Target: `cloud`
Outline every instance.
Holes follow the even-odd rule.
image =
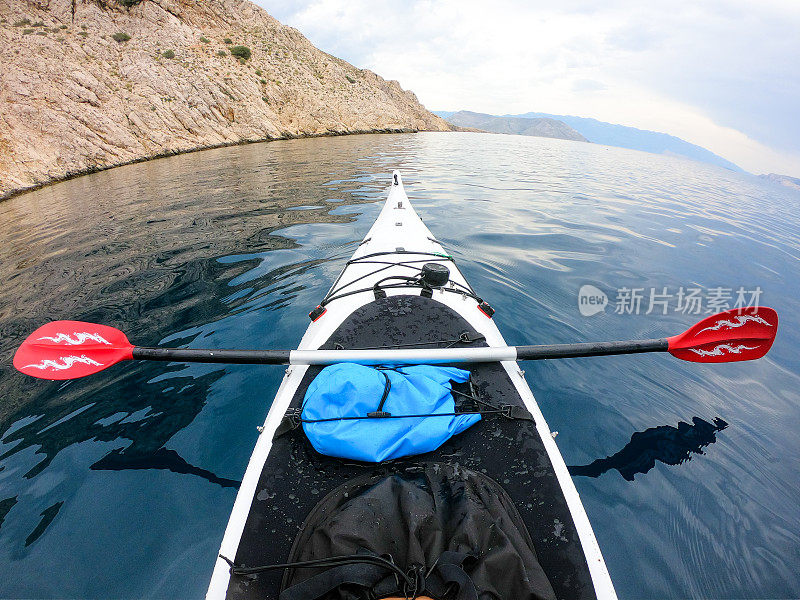
[[[601,82],[590,79],[580,79],[573,82],[571,89],[576,92],[584,92],[599,91],[606,90],[607,86]]]
[[[445,110],[467,109],[498,114],[538,111],[592,117],[611,122],[670,133],[707,148],[755,172],[781,171],[800,176],[800,70],[796,65],[800,52],[800,2],[765,0],[755,4],[746,0],[699,2],[684,0],[638,3],[625,0],[567,0],[560,2],[495,0],[491,5],[475,0],[408,1],[372,0],[292,0],[271,6],[264,0],[255,0],[281,21],[297,28],[317,46],[360,67],[370,69],[414,91],[426,107]]]

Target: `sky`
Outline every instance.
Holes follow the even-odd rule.
[[[317,47],[362,68],[366,68],[415,92],[429,110],[467,110],[503,115],[533,111],[595,118],[603,121],[668,133],[707,148],[756,174],[774,172],[800,177],[800,0],[661,1],[583,0],[516,1],[508,0],[254,0],[277,19],[300,30]]]

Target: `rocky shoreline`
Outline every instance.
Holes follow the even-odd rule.
[[[296,30],[283,25],[248,0],[7,0],[0,5],[0,171],[0,199],[69,178],[130,163],[204,149],[282,139],[363,133],[447,131],[455,128],[425,109],[412,92],[401,89],[400,85],[320,51]]]
[[[345,132],[336,132],[304,134],[288,134],[284,136],[209,145],[166,152],[160,154],[144,156],[108,166],[101,166],[89,167],[79,171],[66,172],[63,176],[46,181],[38,182],[27,187],[12,190],[4,194],[0,193],[0,202],[22,194],[83,176],[120,167],[179,155],[216,149],[285,140],[356,135],[370,135],[410,133],[419,133],[420,129],[398,129],[385,129],[357,130]],[[462,128],[454,128],[455,131],[466,131]]]

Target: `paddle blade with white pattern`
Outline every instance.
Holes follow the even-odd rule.
[[[29,335],[16,352],[13,362],[15,368],[25,374],[42,379],[55,380],[65,380],[91,375],[123,360],[131,360],[133,347],[123,332],[112,327],[78,321],[55,321],[42,326]]]
[[[669,344],[668,351],[674,356],[683,360],[694,362],[715,363],[744,361],[758,359],[765,355],[773,345],[778,325],[778,317],[776,311],[767,307],[749,307],[741,309],[733,309],[709,316],[681,334],[667,338]]]

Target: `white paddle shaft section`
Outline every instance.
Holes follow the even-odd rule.
[[[297,365],[328,365],[338,363],[356,363],[365,365],[400,364],[435,364],[516,361],[517,357],[517,348],[512,346],[463,348],[426,349],[401,349],[339,350],[294,350],[289,353],[289,363]]]

